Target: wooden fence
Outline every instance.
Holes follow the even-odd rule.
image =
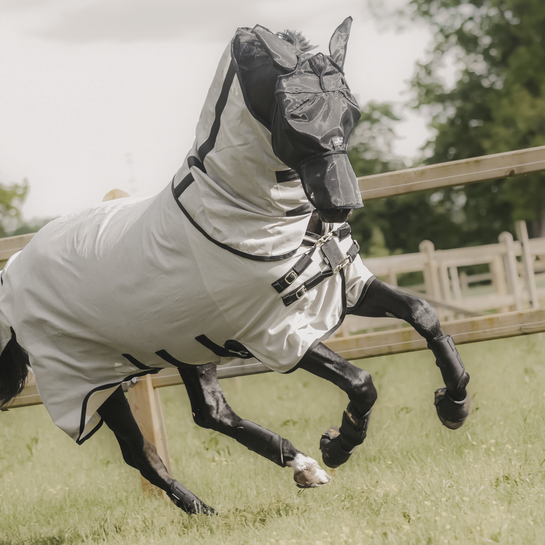
[[[359,182],[364,201],[417,191],[489,180],[537,171],[545,169],[545,146],[528,149],[361,178]],[[535,333],[545,331],[545,310],[538,309],[538,295],[528,283],[527,291],[532,308],[522,309],[523,297],[507,291],[520,289],[517,255],[529,263],[533,256],[545,255],[545,242],[540,239],[527,241],[524,237],[524,232],[520,232],[516,242],[506,234],[500,242],[503,250],[486,246],[493,276],[500,263],[496,255],[501,255],[505,270],[509,270],[506,277],[512,279],[512,285],[504,290],[513,297],[504,300],[504,307],[514,304],[517,311],[450,321],[444,324],[444,331],[453,336],[457,344],[461,344]],[[128,394],[132,409],[146,438],[155,444],[163,460],[169,465],[168,448],[158,388],[181,384],[181,378],[174,369],[164,369],[159,374],[142,377],[129,385]],[[346,359],[352,360],[425,349],[425,342],[411,327],[386,331],[332,338],[325,343]],[[471,249],[464,249],[466,257],[461,260],[453,257],[456,250],[435,251],[429,243],[422,244],[420,254],[427,256],[419,266],[423,266],[428,297],[440,299],[444,306],[451,299],[450,311],[463,313],[465,307],[456,305],[461,284],[456,282],[455,268],[472,263]],[[235,360],[231,364],[218,368],[218,377],[223,378],[268,372],[268,368],[256,361]],[[396,284],[393,275],[404,272],[404,256],[392,256],[383,269],[378,257],[365,262],[375,274],[389,277],[392,284]],[[5,260],[22,248],[31,239],[32,234],[0,240],[0,260]],[[41,404],[35,383],[31,380],[22,393],[10,404],[9,409]],[[157,490],[143,479],[144,492],[153,493]],[[478,259],[482,259],[483,246],[477,251]]]
[[[545,238],[529,239],[525,222],[520,221],[516,223],[517,240],[508,232],[501,233],[498,244],[446,250],[436,250],[432,242],[425,240],[420,245],[420,252],[371,258],[365,258],[365,264],[378,277],[395,288],[401,275],[419,272],[422,278],[421,284],[400,289],[426,299],[438,312],[442,321],[465,317],[475,317],[492,312],[506,312],[528,308],[539,308],[539,299],[545,299]],[[400,326],[401,321],[394,318],[380,319],[362,318],[349,316],[343,325],[342,337],[357,331],[370,331],[377,327]],[[487,268],[487,272],[469,275],[463,269],[477,265]],[[478,289],[470,286],[481,283]]]

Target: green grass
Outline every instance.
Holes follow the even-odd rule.
[[[0,413],[0,545],[28,544],[51,545],[70,543],[107,544],[254,544],[279,543],[416,544],[545,543],[545,448],[544,433],[545,367],[543,359],[545,338],[534,336],[463,346],[459,348],[471,376],[473,411],[464,428],[453,432],[441,426],[433,408],[433,391],[442,383],[429,351],[358,362],[372,374],[379,393],[366,442],[346,465],[332,472],[333,482],[321,489],[301,491],[293,485],[291,468],[281,469],[227,438],[194,426],[183,387],[167,388],[162,393],[174,476],[221,513],[219,517],[187,516],[165,500],[142,497],[137,472],[124,465],[112,435],[105,429],[80,448],[53,425],[42,406]],[[223,381],[226,396],[237,413],[277,431],[309,455],[319,460],[319,435],[332,423],[338,424],[347,399],[333,386],[300,371],[288,376],[272,374]]]

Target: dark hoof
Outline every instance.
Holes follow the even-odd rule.
[[[338,467],[348,461],[348,460],[354,451],[354,449],[348,452],[341,447],[340,442],[340,434],[338,426],[331,426],[322,436],[320,442],[320,449],[322,452],[322,457],[324,464],[333,469]]]
[[[173,481],[170,486],[170,490],[167,494],[171,501],[180,509],[189,514],[202,514],[210,516],[217,515],[216,511],[211,507],[207,505],[198,498],[191,492],[176,481]]]
[[[443,425],[450,429],[454,430],[459,428],[463,425],[469,414],[470,406],[470,398],[468,394],[463,400],[459,401],[454,400],[449,394],[445,387],[435,391],[435,404],[438,416]]]

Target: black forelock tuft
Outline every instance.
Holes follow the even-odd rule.
[[[285,30],[282,32],[278,32],[277,35],[290,43],[303,52],[309,51],[317,47],[311,43],[300,31]]]

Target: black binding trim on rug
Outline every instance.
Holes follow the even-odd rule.
[[[179,198],[188,187],[194,182],[194,178],[191,172],[189,172],[182,180],[179,184],[174,187],[173,186],[173,191],[174,197],[175,197],[177,201]]]
[[[218,246],[234,254],[244,258],[256,261],[265,261],[263,262],[279,261],[287,259],[293,256],[297,252],[298,248],[296,248],[288,253],[276,256],[258,256],[240,251],[218,241],[213,238],[201,228],[199,224],[195,221],[182,204],[176,194],[176,190],[178,186],[174,186],[174,178],[172,184],[172,190],[176,203],[193,226],[206,238]],[[187,176],[180,182],[182,183],[186,180]],[[190,184],[190,183],[185,186],[184,191]],[[195,181],[191,175],[192,181]]]
[[[297,364],[291,369],[281,374],[290,374],[298,369],[301,361],[306,355],[309,352],[315,348],[317,344],[325,340],[335,333],[339,328],[342,324],[345,318],[347,313],[346,290],[346,282],[344,272],[344,270],[341,270],[340,273],[342,281],[341,283],[342,297],[342,309],[341,315],[336,325],[327,332],[320,338],[315,340],[311,345],[305,354]]]
[[[189,169],[190,168],[195,167],[202,171],[204,173],[206,173],[206,170],[201,160],[194,156],[189,156],[187,160]]]
[[[80,419],[80,425],[78,438],[75,442],[79,445],[82,444],[93,436],[100,428],[104,424],[102,417],[95,427],[83,438],[81,437],[85,428],[85,418],[87,405],[90,398],[94,393],[100,391],[112,388],[112,387],[119,386],[124,382],[143,376],[150,374],[155,374],[162,370],[159,368],[152,368],[152,370],[147,370],[127,376],[121,380],[95,388],[87,393],[82,404]]]
[[[373,274],[366,282],[361,293],[359,298],[355,305],[351,307],[347,310],[347,314],[351,314],[362,302],[370,286],[376,279],[376,278]]]
[[[220,94],[215,107],[215,118],[211,128],[210,134],[208,138],[198,149],[198,156],[203,163],[207,154],[214,148],[219,131],[221,122],[221,116],[227,103],[230,89],[233,82],[236,71],[234,62],[231,60],[226,76],[224,80]]]

